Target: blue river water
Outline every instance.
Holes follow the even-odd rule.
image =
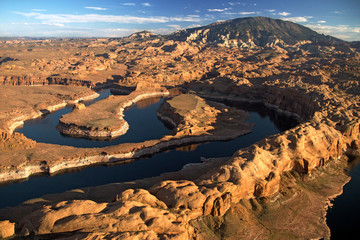
[[[38,142],[50,143],[55,144],[86,148],[103,147],[113,145],[117,145],[121,143],[138,142],[142,142],[146,140],[157,139],[162,137],[170,131],[162,122],[157,119],[156,111],[162,101],[159,99],[158,101],[145,107],[141,107],[141,103],[126,109],[125,120],[129,123],[130,127],[126,134],[111,141],[100,141],[83,138],[75,138],[64,135],[59,132],[56,127],[59,122],[59,117],[72,111],[72,107],[67,107],[50,114],[43,116],[43,117],[26,121],[23,127],[17,130],[17,132],[23,133],[25,136]],[[92,101],[85,102],[85,105],[89,105],[96,101],[98,101],[109,96],[110,94],[110,90],[104,90],[100,92],[100,97]]]
[[[327,223],[331,231],[331,240],[354,239],[359,239],[358,228],[359,228],[360,200],[360,159],[355,159],[349,167],[349,174],[351,178],[350,182],[345,185],[343,189],[343,193],[339,196],[333,201],[333,207],[328,210],[327,217]]]
[[[196,145],[185,146],[161,152],[150,157],[136,160],[127,164],[109,165],[98,165],[78,170],[74,170],[53,176],[43,175],[31,177],[23,181],[7,184],[0,187],[0,208],[8,206],[15,206],[26,200],[47,194],[63,192],[70,189],[94,186],[110,183],[128,181],[161,175],[161,173],[180,170],[185,164],[200,162],[200,157],[219,157],[230,156],[238,149],[249,146],[267,136],[275,134],[294,126],[296,122],[277,115],[265,108],[257,107],[249,110],[250,116],[248,121],[256,124],[252,133],[227,141],[208,142]],[[59,133],[55,128],[61,116],[71,111],[70,107],[65,108],[37,119],[26,121],[23,128],[17,130],[29,138],[41,142],[80,147],[102,147],[127,142],[138,142],[159,138],[171,131],[157,118],[156,111],[163,100],[159,99],[151,101],[139,102],[125,111],[125,118],[130,126],[129,131],[124,135],[112,141],[96,141],[87,139],[67,137]],[[87,104],[109,96],[110,92],[104,89],[99,98]]]
[[[109,183],[129,181],[161,175],[161,173],[180,170],[186,164],[200,162],[201,157],[222,157],[231,155],[237,150],[251,145],[267,136],[279,133],[295,126],[297,122],[290,118],[279,115],[261,106],[248,106],[238,105],[237,107],[245,109],[251,114],[248,121],[256,124],[252,133],[227,141],[209,142],[170,149],[145,158],[141,158],[126,164],[106,165],[98,165],[86,168],[72,170],[53,176],[44,175],[34,176],[24,180],[0,185],[0,208],[17,205],[29,199],[38,197],[47,194],[64,192],[71,189],[95,186]],[[110,146],[128,142],[141,142],[147,140],[160,138],[171,131],[157,118],[156,112],[163,99],[151,99],[143,102],[139,102],[125,111],[125,118],[131,127],[126,134],[112,141],[99,141],[80,138],[73,138],[61,134],[55,129],[60,117],[65,114],[71,112],[70,106],[37,119],[26,121],[23,127],[16,130],[29,138],[42,142],[86,148]],[[354,213],[360,213],[360,193],[353,190],[360,188],[360,163],[350,171],[352,179],[344,188],[344,193],[334,200],[334,206],[328,211],[327,221],[332,233],[331,239],[352,239],[359,221]],[[102,90],[98,98],[92,101],[85,102],[85,106],[110,96],[110,90]]]

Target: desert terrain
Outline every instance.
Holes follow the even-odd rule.
[[[251,132],[254,124],[246,122],[248,115],[245,111],[225,105],[228,101],[248,105],[259,104],[298,121],[297,126],[230,153],[225,153],[226,157],[209,159],[160,176],[128,182],[78,189],[29,200],[18,206],[0,209],[0,237],[55,239],[238,239],[329,239],[331,234],[326,222],[326,213],[333,199],[342,193],[342,188],[351,179],[344,171],[348,163],[360,157],[360,45],[319,34],[305,27],[285,21],[258,17],[238,19],[180,31],[166,36],[143,32],[136,33],[124,38],[74,39],[47,39],[41,40],[17,39],[0,42],[0,182],[7,184],[41,173],[52,174],[63,170],[135,159],[179,146],[210,141],[229,140]],[[123,118],[126,109],[140,100],[159,96],[165,98],[157,113],[160,120],[172,125],[172,132],[160,138],[137,143],[127,143],[101,148],[80,148],[34,141],[15,131],[27,120],[39,117],[69,105],[74,106],[74,110],[60,118],[58,130],[67,135],[105,140],[121,136],[130,127]],[[81,104],[85,100],[95,99],[99,89],[107,89],[124,95],[113,95],[88,106]]]

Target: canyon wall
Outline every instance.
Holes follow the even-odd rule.
[[[326,96],[330,97],[334,93],[322,90],[320,95],[315,97],[319,102],[310,102],[307,97],[288,91],[288,97],[283,89],[275,93],[272,87],[266,93],[255,95],[246,92],[239,96],[219,95],[223,99],[233,100],[255,99],[269,105],[276,106],[283,111],[294,109],[301,118],[307,120],[296,127],[280,134],[268,137],[250,147],[237,151],[228,159],[222,160],[218,163],[214,160],[197,165],[197,174],[187,174],[175,175],[162,179],[154,180],[147,184],[143,184],[113,190],[107,193],[108,198],[96,201],[97,197],[85,201],[82,194],[74,195],[68,199],[66,194],[60,195],[50,201],[28,206],[24,205],[12,210],[0,211],[1,218],[17,222],[17,229],[23,234],[51,234],[72,231],[79,231],[74,236],[87,238],[98,237],[117,237],[121,239],[132,237],[187,239],[201,235],[198,229],[192,225],[191,221],[208,216],[221,217],[240,202],[253,199],[272,198],[278,194],[285,173],[294,172],[308,176],[318,168],[337,161],[348,151],[359,146],[360,132],[360,122],[357,116],[358,106],[351,97],[343,98],[343,105],[335,109],[328,105]],[[318,237],[330,234],[326,227],[322,227],[322,231],[316,233],[316,229],[305,234],[306,237]],[[346,115],[342,117],[336,114],[340,111],[347,111]],[[341,121],[347,121],[346,125],[338,126]],[[318,110],[311,116],[314,109]]]

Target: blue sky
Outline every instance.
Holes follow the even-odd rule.
[[[59,0],[54,1],[48,0],[0,0],[0,36],[62,37],[118,37],[127,36],[136,31],[147,30],[162,34],[167,34],[180,29],[205,25],[219,21],[242,17],[263,16],[292,21],[311,28],[316,31],[346,40],[360,40],[360,0],[304,0],[300,1],[290,0],[280,0],[276,1],[262,0],[239,1],[233,0],[222,1],[218,0],[197,1],[193,0],[146,0],[142,1],[134,0]]]

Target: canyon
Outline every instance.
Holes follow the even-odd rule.
[[[297,126],[226,155],[228,157],[204,159],[201,163],[184,166],[182,170],[146,179],[73,190],[30,200],[18,206],[0,209],[0,236],[36,236],[42,238],[59,238],[90,239],[99,238],[135,239],[233,239],[240,236],[244,239],[294,238],[303,239],[329,239],[331,234],[326,224],[326,211],[331,205],[330,200],[341,194],[342,188],[350,179],[344,172],[348,162],[360,156],[360,84],[359,46],[317,33],[289,22],[264,18],[245,18],[182,31],[164,37],[144,32],[118,39],[63,39],[1,42],[0,56],[8,60],[0,63],[1,120],[0,181],[5,182],[26,178],[37,173],[54,173],[61,170],[132,159],[166,150],[172,147],[207,141],[232,139],[251,131],[251,124],[246,122],[246,113],[223,104],[234,103],[245,105],[263,105],[283,115],[291,116],[300,122]],[[125,131],[126,121],[121,117],[127,107],[148,96],[160,96],[166,98],[158,112],[159,118],[173,125],[172,133],[161,138],[137,143],[127,143],[101,148],[81,148],[36,142],[14,131],[23,121],[43,115],[70,104],[77,104],[72,112],[60,118],[59,129],[67,135],[100,138],[116,137]],[[105,88],[128,95],[112,96],[86,107],[81,106],[81,101],[97,97],[95,90]],[[294,36],[288,32],[292,27],[298,30]],[[260,27],[265,30],[256,38]]]

